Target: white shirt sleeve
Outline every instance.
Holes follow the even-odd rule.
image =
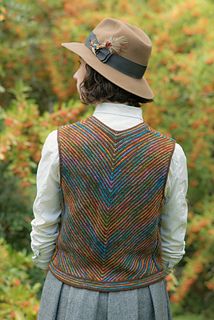
[[[34,218],[31,222],[32,230],[30,234],[31,240],[31,247],[34,254],[32,258],[33,262],[40,268],[45,270],[48,266],[48,264],[54,252],[56,240],[59,231],[58,228],[61,212],[61,191],[59,181],[59,166],[57,137],[57,130],[54,130],[48,135],[42,148],[41,157],[37,170],[37,194],[33,204],[33,210]]]
[[[188,181],[187,160],[183,150],[181,146],[177,142],[171,160],[166,186],[165,191],[165,200],[164,205],[161,212],[161,228],[162,256],[165,265],[166,265],[171,269],[180,261],[185,253],[185,239],[187,224],[188,212],[187,195],[188,185]]]

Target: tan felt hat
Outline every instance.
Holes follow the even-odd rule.
[[[146,70],[152,49],[152,44],[151,40],[145,32],[141,29],[117,19],[111,18],[105,18],[94,28],[85,41],[85,43],[74,42],[62,43],[62,46],[72,51],[77,54],[90,66],[104,77],[113,83],[129,92],[141,97],[148,99],[154,99],[154,94],[147,81],[143,76]]]

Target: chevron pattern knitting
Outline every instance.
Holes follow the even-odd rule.
[[[120,131],[113,130],[93,115],[84,120],[58,127],[58,136],[60,167],[60,183],[63,196],[62,211],[62,220],[54,254],[49,264],[50,271],[60,280],[69,285],[103,292],[128,290],[146,286],[159,281],[167,276],[167,271],[163,266],[160,235],[161,207],[163,203],[164,193],[170,162],[175,146],[175,140],[162,134],[143,122],[131,128]]]

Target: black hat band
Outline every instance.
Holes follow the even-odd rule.
[[[99,43],[95,35],[92,31],[87,38],[85,42],[85,44],[96,56],[101,62],[106,63],[106,64],[131,77],[139,79],[142,78],[146,70],[147,66],[141,65],[121,56],[117,54],[112,53],[107,47],[103,47],[99,48]],[[93,47],[91,44],[93,41]]]

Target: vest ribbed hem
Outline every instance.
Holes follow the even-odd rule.
[[[93,281],[88,279],[80,278],[75,277],[70,274],[65,273],[58,269],[54,264],[52,259],[48,266],[49,269],[56,278],[62,282],[68,285],[79,288],[97,291],[106,292],[110,292],[130,290],[148,286],[152,284],[160,281],[166,277],[169,273],[169,270],[164,268],[161,272],[155,273],[141,279],[124,281],[112,282]]]

